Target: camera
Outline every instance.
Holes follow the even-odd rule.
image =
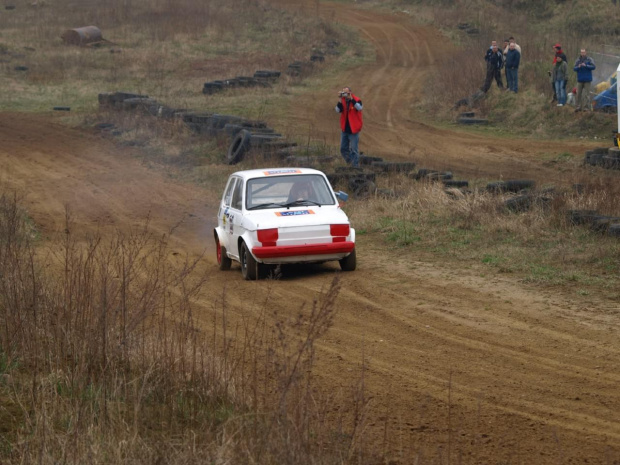
[[[349,94],[350,93],[341,91],[339,94],[340,97],[345,97],[349,95]]]

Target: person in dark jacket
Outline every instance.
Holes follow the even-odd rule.
[[[555,84],[552,77],[553,67],[554,69],[558,57],[561,57],[564,62],[569,63],[560,43],[556,43],[553,48],[554,50],[554,58],[552,63],[553,65],[552,69],[549,72],[550,80],[552,89],[554,93],[552,99],[552,103],[557,101],[557,96],[555,88]],[[564,89],[566,89],[566,83],[569,81],[566,81]]]
[[[577,74],[577,89],[576,112],[584,110],[592,111],[592,103],[590,97],[590,88],[592,80],[592,72],[596,67],[592,58],[588,57],[585,49],[581,49],[580,56],[575,63],[574,70]]]
[[[362,110],[363,108],[361,99],[354,95],[349,87],[344,87],[339,93],[340,100],[335,107],[336,112],[340,113],[341,139],[340,151],[342,156],[347,163],[354,167],[359,167],[359,134],[363,125]]]
[[[565,106],[567,97],[566,90],[566,82],[568,78],[568,67],[567,63],[563,61],[561,57],[557,57],[556,63],[553,70],[552,74],[552,78],[554,82],[557,96],[558,106]]]
[[[518,72],[520,61],[520,52],[516,48],[515,42],[510,42],[509,49],[506,55],[505,60],[506,75],[507,81],[507,86],[510,91],[517,93],[518,91]]]
[[[493,78],[495,79],[499,88],[504,90],[501,74],[501,70],[504,64],[504,60],[502,52],[498,48],[497,43],[493,41],[490,49],[488,49],[484,57],[487,67],[486,78],[481,90],[486,93],[490,89]]]

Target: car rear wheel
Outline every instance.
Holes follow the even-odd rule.
[[[240,257],[241,269],[244,279],[249,280],[256,280],[258,275],[258,267],[259,265],[254,258],[248,248],[244,241],[243,243],[242,241],[240,249]]]
[[[339,261],[340,266],[342,271],[354,271],[356,268],[356,250],[354,249],[348,256],[340,260]]]
[[[220,270],[225,271],[230,269],[231,267],[232,260],[227,256],[227,252],[225,247],[221,245],[220,241],[216,237],[216,252],[217,262]]]

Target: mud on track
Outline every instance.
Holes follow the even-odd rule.
[[[346,389],[358,380],[363,356],[366,363],[365,385],[371,408],[364,440],[383,451],[384,437],[393,456],[411,457],[411,451],[424,451],[424,457],[439,456],[438,448],[462,455],[464,463],[611,463],[620,459],[620,337],[619,304],[556,289],[533,288],[510,277],[484,277],[473,267],[455,268],[453,264],[389,252],[373,243],[373,238],[361,236],[358,245],[358,271],[342,276],[336,323],[318,349],[317,376],[325,390]],[[21,189],[26,195],[23,203],[44,233],[64,229],[65,204],[69,206],[80,230],[106,232],[142,223],[150,211],[150,226],[155,233],[166,233],[176,224],[171,240],[176,251],[195,256],[207,249],[209,255],[202,264],[210,274],[209,289],[214,296],[227,287],[231,324],[238,322],[270,293],[270,306],[282,314],[295,313],[302,302],[308,302],[337,275],[337,266],[325,265],[289,272],[282,281],[243,282],[237,267],[225,274],[216,270],[211,241],[215,206],[204,201],[209,196],[201,188],[176,183],[141,165],[130,153],[95,135],[61,126],[48,117],[19,114],[0,114],[0,183]],[[346,73],[341,80],[359,89],[368,110],[363,138],[373,148],[407,157],[431,147],[439,147],[453,165],[471,174],[513,170],[514,177],[560,176],[537,160],[548,144],[517,140],[501,141],[437,129],[409,119],[408,110],[393,98],[393,89],[413,99],[422,89],[426,68],[434,64],[428,43],[437,44],[435,31],[406,24],[398,18],[353,10],[346,17],[377,47],[377,64]],[[312,103],[314,110],[290,111],[300,124],[308,124],[309,114],[328,137],[335,137],[332,104]],[[213,298],[207,297],[196,305],[205,329],[212,322]],[[326,12],[337,19],[344,16],[340,6],[328,6]],[[312,100],[332,102],[332,89]],[[576,151],[575,144],[554,145],[554,150]]]

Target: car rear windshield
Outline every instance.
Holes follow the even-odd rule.
[[[293,203],[304,204],[332,205],[336,203],[330,188],[323,176],[314,174],[304,174],[302,175],[264,177],[251,179],[247,182],[246,201],[246,209],[280,208],[285,205]]]

